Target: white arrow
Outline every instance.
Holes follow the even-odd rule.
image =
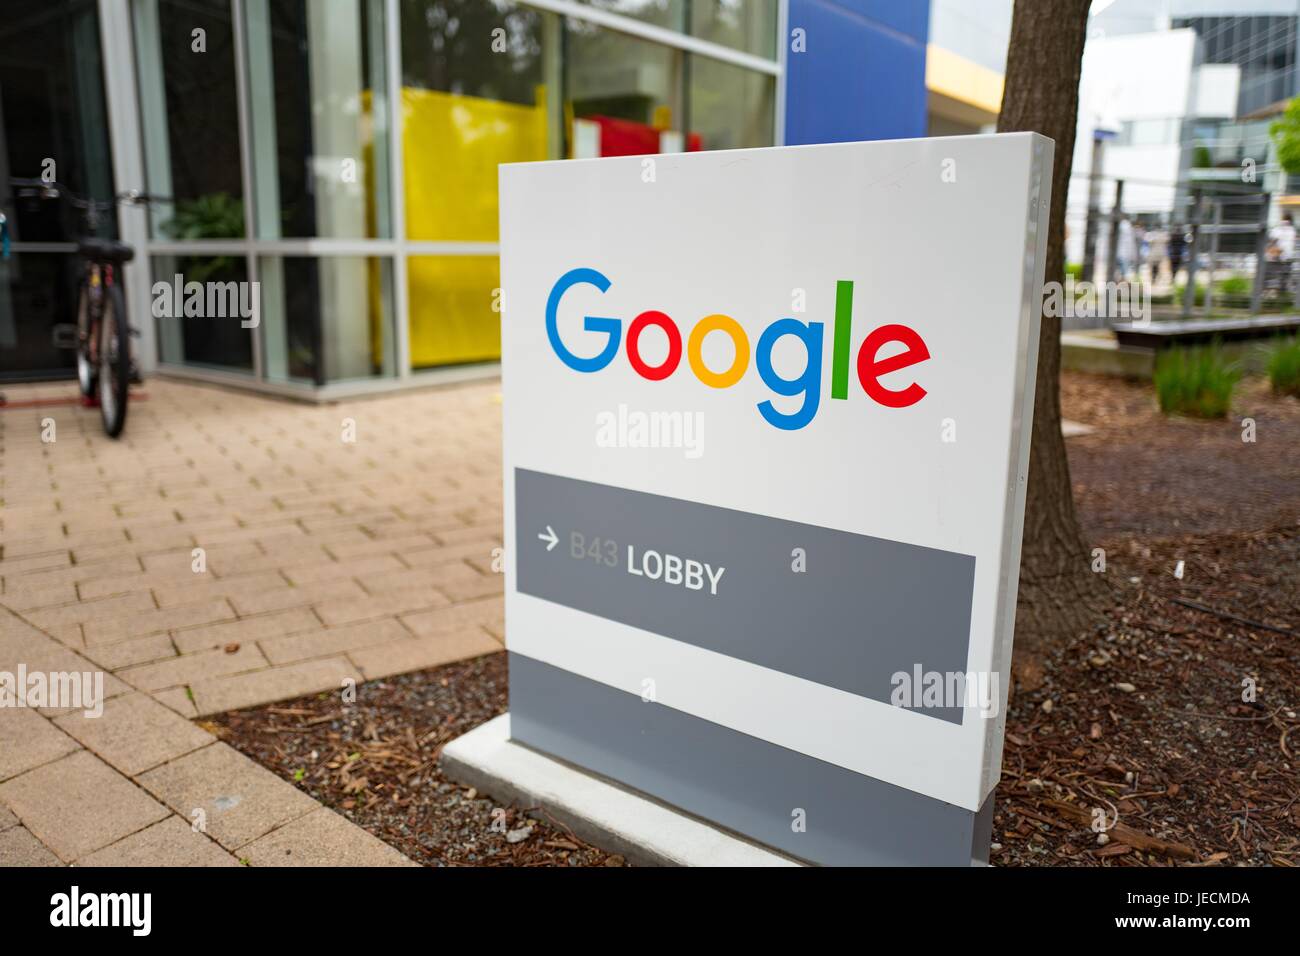
[[[548,525],[546,528],[546,533],[538,533],[538,539],[548,542],[547,547],[548,552],[552,550],[558,543],[558,537],[555,533],[552,527]]]

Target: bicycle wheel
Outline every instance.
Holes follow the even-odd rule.
[[[130,337],[121,290],[116,284],[105,288],[104,309],[100,319],[99,378],[99,392],[102,421],[106,434],[113,439],[121,434],[126,420],[130,370]]]
[[[79,287],[77,311],[77,332],[76,353],[77,375],[80,392],[83,397],[89,399],[95,395],[96,390],[98,370],[90,359],[90,334],[92,326],[92,309],[89,286],[87,280],[83,278]]]

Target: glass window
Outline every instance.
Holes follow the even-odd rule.
[[[568,155],[575,158],[650,154],[698,149],[698,143],[683,135],[682,53],[678,50],[605,29],[570,17],[566,22],[567,35],[565,73],[566,109],[572,116]]]
[[[392,261],[385,257],[297,257],[264,257],[259,260],[262,311],[261,328],[266,379],[273,381],[298,381],[314,384],[396,375]]]
[[[247,281],[246,260],[241,256],[179,256],[161,255],[153,257],[153,280],[151,309],[157,329],[160,359],[166,363],[251,372],[253,367],[251,329],[244,327],[244,322],[254,322],[255,291]]]
[[[557,17],[514,3],[478,0],[402,0],[402,141],[407,233],[410,240],[495,242],[498,237],[497,166],[501,163],[539,160],[561,156],[562,118],[558,98],[546,92],[558,88],[559,30]]]
[[[773,144],[775,77],[745,69],[693,54],[690,61],[690,114],[692,131],[698,138],[700,148],[709,150],[769,146]]]
[[[691,34],[698,38],[770,59],[776,58],[776,36],[778,21],[778,0],[691,0]]]
[[[257,209],[256,233],[260,238],[385,238],[391,236],[387,94],[383,0],[245,0],[250,96],[249,115]]]
[[[154,237],[166,239],[201,239],[243,237],[244,222],[233,33],[229,0],[155,0],[134,4],[137,66],[145,159],[149,192],[174,198],[174,204],[152,206],[150,216]]]
[[[453,364],[497,360],[500,356],[500,314],[496,289],[500,286],[498,261],[495,256],[418,256],[408,258],[409,344],[412,369],[421,369]]]
[[[583,4],[655,25],[681,32],[685,30],[685,6],[688,0],[578,0]]]

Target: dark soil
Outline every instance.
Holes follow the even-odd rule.
[[[1300,865],[1300,414],[1300,401],[1272,396],[1259,379],[1243,382],[1230,420],[1210,422],[1164,417],[1155,407],[1151,385],[1065,372],[1061,385],[1064,417],[1095,427],[1094,433],[1067,441],[1080,519],[1090,546],[1101,549],[1118,604],[1105,631],[1047,651],[1033,688],[1015,687],[1008,709],[1002,781],[997,790],[991,861],[997,865]],[[209,723],[228,742],[408,855],[428,865],[622,865],[551,823],[530,821],[522,808],[499,808],[491,799],[443,779],[435,763],[442,744],[507,709],[504,653],[359,686],[357,703],[344,707],[335,693],[220,716]],[[1242,442],[1245,418],[1254,419],[1255,442]],[[526,838],[511,844],[504,833],[531,827]]]
[[[1002,780],[997,792],[992,861],[998,865],[1300,864],[1300,427],[1300,402],[1272,397],[1260,380],[1244,382],[1230,421],[1207,422],[1161,416],[1149,386],[1066,372],[1061,385],[1064,416],[1096,427],[1095,433],[1067,441],[1080,519],[1091,546],[1104,549],[1107,575],[1120,599],[1107,632],[1049,652],[1041,687],[1016,692],[1009,706]],[[1254,418],[1256,442],[1242,442],[1243,418]]]
[[[528,817],[524,808],[502,807],[487,796],[444,779],[436,761],[444,744],[507,709],[506,656],[503,652],[420,672],[359,684],[355,703],[343,704],[337,691],[218,716],[202,724],[232,745],[416,861],[433,866],[622,866],[624,860],[584,843],[558,824]]]

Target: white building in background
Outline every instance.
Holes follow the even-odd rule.
[[[1192,161],[1191,132],[1198,120],[1226,120],[1235,117],[1241,69],[1234,65],[1201,65],[1201,42],[1193,29],[1176,29],[1159,32],[1090,37],[1085,48],[1080,81],[1078,122],[1067,211],[1067,262],[1083,262],[1095,140],[1103,139],[1099,166],[1098,203],[1104,214],[1114,206],[1117,181],[1124,180],[1122,208],[1127,214],[1166,225],[1182,205]],[[1107,229],[1099,229],[1098,260],[1103,257]]]
[[[927,107],[927,134],[932,136],[972,134],[991,131],[995,128],[1001,101],[1013,6],[1012,0],[931,0],[926,65]]]

